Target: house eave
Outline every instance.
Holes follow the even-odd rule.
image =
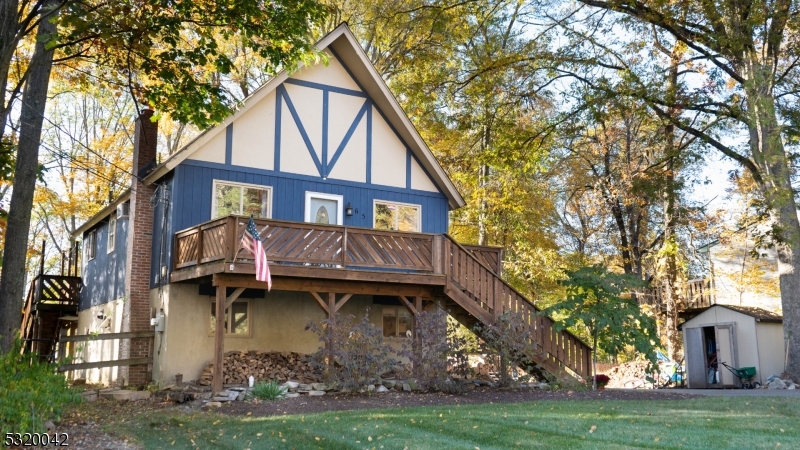
[[[69,235],[74,239],[82,235],[86,231],[90,229],[102,221],[106,217],[116,210],[118,205],[130,199],[131,190],[129,188],[107,206],[90,218]]]

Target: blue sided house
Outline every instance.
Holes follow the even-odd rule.
[[[502,280],[502,250],[497,248],[461,245],[447,235],[449,212],[465,203],[345,24],[316,44],[327,56],[327,62],[280,74],[255,91],[233,115],[202,134],[162,163],[156,164],[157,123],[152,120],[153,111],[144,111],[137,121],[133,165],[135,173],[130,190],[78,229],[83,242],[82,288],[78,316],[78,333],[129,333],[130,338],[92,343],[84,350],[84,360],[123,360],[123,366],[81,370],[74,376],[107,383],[141,384],[151,380],[168,383],[179,373],[187,380],[198,379],[208,363],[215,363],[214,387],[223,386],[222,360],[225,350],[314,352],[321,346],[316,335],[304,329],[309,321],[320,321],[335,314],[363,316],[368,309],[370,318],[393,343],[412,338],[415,313],[426,308],[443,307],[464,324],[490,323],[506,309],[523,313],[540,351],[531,357],[547,371],[589,376],[590,348],[569,333],[554,331],[551,319],[534,315],[536,307]],[[254,255],[241,244],[252,216],[270,266],[272,286],[255,278]]]

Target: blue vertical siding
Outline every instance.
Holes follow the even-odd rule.
[[[128,219],[118,219],[117,223],[115,248],[111,253],[107,253],[109,217],[92,229],[97,231],[97,249],[95,258],[89,261],[83,261],[81,272],[84,284],[80,294],[79,311],[118,299],[125,295],[125,283],[127,244]],[[84,233],[84,242],[87,233]]]
[[[213,179],[267,186],[271,186],[273,190],[272,218],[300,222],[304,221],[305,195],[306,191],[343,195],[345,205],[349,203],[360,212],[344,219],[344,225],[371,228],[373,225],[373,200],[383,200],[422,205],[422,233],[446,233],[447,227],[448,201],[443,194],[416,190],[395,188],[311,177],[263,170],[187,160],[175,168],[174,186],[172,190],[174,222],[173,233],[209,220],[211,216]]]
[[[154,205],[153,218],[152,253],[150,276],[150,287],[154,288],[160,285],[168,284],[168,275],[162,280],[160,276],[162,265],[166,266],[167,274],[171,271],[172,264],[171,255],[174,231],[173,230],[173,210],[174,202],[172,201],[175,178],[174,171],[158,181],[160,187],[158,193],[158,202]],[[164,220],[165,216],[166,211],[166,220]]]

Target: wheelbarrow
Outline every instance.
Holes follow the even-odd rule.
[[[742,389],[756,389],[761,387],[761,385],[758,381],[752,381],[756,374],[756,367],[751,367],[735,368],[723,362],[720,363],[725,367],[737,377],[741,381]]]

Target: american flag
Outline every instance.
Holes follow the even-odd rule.
[[[257,281],[267,282],[269,291],[272,285],[270,272],[266,255],[257,229],[252,217],[250,217],[248,224],[242,238],[241,245],[253,254],[255,260],[256,274]]]

